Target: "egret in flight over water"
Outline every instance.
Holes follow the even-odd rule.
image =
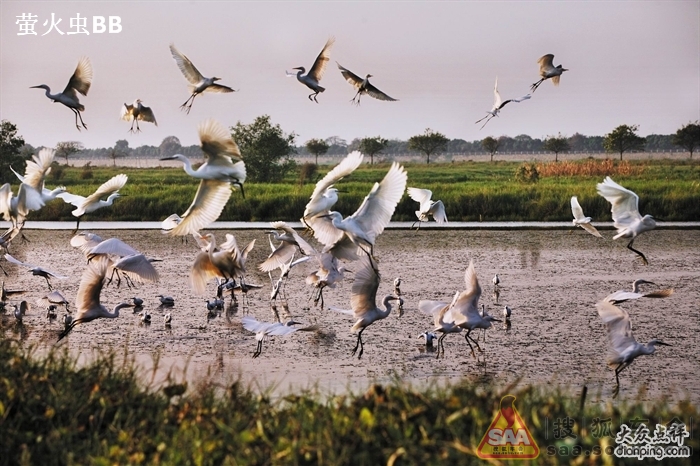
[[[304,67],[297,67],[292,69],[299,70],[296,74],[297,80],[306,86],[314,92],[308,96],[309,100],[312,100],[318,103],[316,96],[320,93],[324,92],[326,90],[319,83],[323,76],[329,60],[330,50],[335,40],[332,36],[328,40],[312,66],[308,73],[304,75],[305,71],[306,71]],[[287,72],[287,76],[294,76],[294,74]]]
[[[615,240],[621,237],[628,238],[632,238],[626,247],[641,257],[645,265],[649,264],[644,254],[632,247],[635,238],[640,234],[653,229],[656,227],[656,223],[652,216],[648,214],[642,217],[638,209],[639,197],[633,192],[614,182],[608,175],[602,183],[597,184],[598,193],[611,203],[611,209],[614,226],[617,230],[617,234],[612,238]]]
[[[374,76],[368,73],[364,79],[353,73],[336,62],[338,67],[340,70],[342,75],[357,91],[351,102],[359,106],[361,95],[366,94],[376,99],[384,101],[396,101],[398,100],[389,96],[377,88],[369,82],[369,78]]]
[[[36,86],[31,86],[31,88],[41,88],[45,90],[45,95],[55,103],[58,102],[69,108],[75,115],[75,123],[76,127],[80,132],[81,128],[78,124],[78,118],[84,129],[88,129],[82,119],[81,112],[86,109],[79,101],[77,93],[86,96],[90,88],[93,75],[93,71],[88,57],[82,57],[79,62],[64,91],[57,94],[51,94],[49,86],[44,84]]]
[[[435,327],[433,331],[441,334],[438,339],[437,348],[437,353],[436,358],[440,357],[441,353],[444,359],[444,338],[450,333],[460,333],[463,329],[455,323],[455,316],[452,311],[454,305],[459,298],[460,294],[458,291],[454,297],[452,303],[430,300],[420,300],[418,307],[420,311],[433,317]]]
[[[262,352],[263,340],[268,336],[278,336],[287,335],[299,331],[314,331],[319,328],[315,325],[304,327],[293,327],[293,325],[297,325],[301,323],[289,319],[286,323],[272,322],[260,322],[250,316],[244,316],[241,321],[245,329],[256,334],[257,346],[252,358],[257,358]]]
[[[618,304],[627,301],[642,298],[663,298],[671,296],[674,292],[673,288],[660,290],[644,293],[640,292],[640,285],[645,284],[650,284],[655,285],[655,283],[642,279],[636,279],[632,285],[632,291],[619,290],[605,297],[603,301],[609,302],[613,304]]]
[[[153,123],[157,126],[157,121],[151,108],[143,105],[141,99],[137,99],[130,105],[124,103],[121,109],[120,118],[127,121],[131,121],[131,127],[129,131],[130,133],[134,133],[134,122],[136,125],[136,132],[141,132],[138,122],[139,120]]]
[[[79,229],[80,217],[85,214],[93,212],[104,207],[111,206],[116,199],[120,197],[119,190],[124,187],[128,179],[127,175],[123,174],[119,174],[102,184],[94,193],[87,197],[85,197],[66,192],[62,193],[57,196],[76,207],[71,214],[77,218],[76,231]],[[102,200],[103,196],[107,196],[107,200]]]
[[[492,118],[497,117],[501,109],[506,105],[511,102],[519,103],[532,97],[528,94],[516,99],[517,98],[509,99],[503,102],[498,89],[498,78],[496,78],[494,89],[494,103],[492,109],[488,111],[486,116],[476,121],[475,124],[476,124],[486,119],[486,121],[480,129],[482,129]]]
[[[534,92],[538,88],[541,83],[550,78],[555,86],[559,85],[560,78],[564,71],[569,71],[560,65],[554,66],[553,63],[554,54],[548,54],[541,57],[538,61],[540,65],[540,73],[541,79],[531,86],[531,92]]]
[[[9,254],[5,254],[5,259],[14,264],[28,268],[32,275],[37,276],[42,276],[46,281],[50,292],[52,288],[51,284],[48,277],[54,278],[63,279],[69,278],[67,276],[63,276],[47,270],[41,267],[25,263],[15,258]]]
[[[419,210],[415,211],[418,220],[412,224],[412,228],[418,222],[418,230],[420,227],[420,223],[429,221],[429,216],[432,216],[436,223],[441,224],[447,223],[447,219],[443,202],[441,200],[433,201],[432,198],[432,190],[410,187],[406,189],[410,198],[419,203]]]
[[[571,196],[571,207],[574,218],[573,221],[573,225],[580,227],[596,237],[602,238],[602,236],[597,230],[591,223],[591,217],[587,217],[585,216],[576,196]]]

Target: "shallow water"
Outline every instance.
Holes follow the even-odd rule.
[[[299,332],[265,341],[262,356],[252,360],[256,337],[242,328],[239,317],[246,314],[271,322],[269,278],[255,268],[270,252],[263,230],[244,230],[234,232],[241,247],[254,238],[258,241],[249,259],[248,282],[264,285],[262,289],[248,293],[248,303],[208,320],[205,299],[215,296],[215,283],[209,284],[207,297],[196,296],[188,286],[188,273],[197,251],[196,245],[149,230],[101,230],[102,238],[118,237],[150,256],[165,260],[155,264],[161,275],[160,282],[140,284],[136,289],[105,287],[101,301],[109,307],[137,295],[144,298],[154,320],[146,327],[128,308],[118,319],[102,319],[79,326],[57,346],[88,359],[109,348],[128,352],[145,367],[152,365],[154,353],[161,357],[155,380],[162,380],[170,369],[175,377],[185,377],[194,384],[205,380],[226,384],[238,379],[282,392],[315,387],[326,393],[362,389],[372,382],[386,382],[399,377],[417,386],[461,380],[464,376],[476,383],[494,383],[502,387],[519,379],[521,384],[559,384],[576,390],[586,384],[592,400],[608,400],[614,385],[614,372],[605,365],[606,333],[593,305],[610,292],[629,287],[634,278],[645,278],[664,288],[675,287],[675,295],[662,300],[642,299],[621,305],[630,311],[635,337],[642,343],[657,337],[674,346],[660,348],[655,355],[640,358],[621,374],[621,398],[638,396],[639,387],[646,386],[645,399],[666,395],[675,400],[687,398],[700,403],[698,334],[700,321],[697,303],[699,298],[700,230],[654,230],[635,240],[635,246],[646,254],[651,264],[645,267],[622,241],[600,240],[582,231],[536,230],[499,231],[483,230],[386,231],[377,241],[376,251],[383,280],[378,294],[380,298],[393,291],[393,279],[400,275],[405,314],[399,318],[396,313],[368,327],[362,336],[366,346],[362,360],[349,356],[357,338],[349,332],[352,316],[314,307],[304,277],[314,268],[311,261],[294,269],[285,291],[295,320],[319,325],[321,332]],[[487,331],[478,361],[472,357],[462,335],[449,335],[445,340],[446,357],[437,361],[416,337],[433,326],[432,319],[416,310],[420,299],[450,300],[455,292],[464,288],[464,271],[470,259],[474,260],[487,310],[499,317],[504,304],[514,309],[510,330],[498,325]],[[73,304],[86,259],[70,246],[70,231],[26,230],[30,243],[12,245],[13,256],[71,278],[51,281]],[[42,309],[34,305],[19,328],[9,312],[1,316],[4,338],[18,338],[24,345],[37,344],[41,352],[52,347],[62,326],[58,321],[48,322]],[[25,298],[31,303],[48,292],[45,280],[4,261],[6,288],[31,290],[12,299],[13,303]],[[347,274],[345,282],[325,293],[325,305],[349,308],[352,274]],[[164,328],[157,294],[174,296],[172,329]],[[500,295],[496,304],[491,279],[496,272],[501,278]],[[145,369],[146,383],[153,374]],[[214,233],[223,241],[223,230]]]

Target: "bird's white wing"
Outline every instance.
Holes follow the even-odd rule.
[[[78,249],[87,256],[92,248],[96,246],[104,240],[101,237],[93,233],[87,232],[81,232],[73,237],[70,242],[71,246]]]
[[[57,197],[62,199],[66,203],[71,204],[76,207],[80,207],[84,203],[86,199],[85,197],[67,192],[57,194]]]
[[[233,167],[231,156],[237,160],[241,160],[242,156],[236,143],[223,125],[214,119],[208,119],[201,123],[198,128],[202,151],[206,154],[209,164],[222,165]]]
[[[134,106],[129,104],[123,104],[121,107],[120,113],[120,117],[122,120],[131,121],[133,117],[133,112]]]
[[[571,205],[572,213],[574,217],[575,220],[581,220],[585,218],[585,216],[576,196],[572,196],[571,199]]]
[[[142,254],[137,254],[124,257],[114,263],[113,267],[121,271],[125,272],[133,279],[137,277],[144,280],[151,281],[157,281],[159,278],[159,274],[148,259]]]
[[[306,221],[313,230],[315,238],[322,244],[326,246],[331,246],[338,242],[343,237],[344,232],[334,227],[330,218],[323,216],[318,217],[312,217]]]
[[[355,317],[360,318],[368,311],[376,309],[376,295],[379,285],[380,278],[368,259],[364,258],[362,267],[355,275],[353,284],[351,290],[351,306]]]
[[[418,305],[418,309],[422,312],[428,315],[435,317],[444,307],[450,304],[445,302],[440,301],[430,300],[421,300]]]
[[[215,277],[220,277],[222,275],[218,268],[213,265],[207,252],[200,252],[196,257],[190,272],[190,284],[195,293],[201,295],[205,294],[207,281]]]
[[[41,209],[45,204],[41,195],[41,190],[37,190],[23,183],[19,186],[17,198],[17,212],[19,216],[26,216],[29,212]]]
[[[4,256],[7,261],[14,264],[29,268],[36,268],[37,266],[31,264],[25,263],[15,258],[7,252]]]
[[[4,183],[0,188],[0,213],[6,221],[10,221],[12,216],[11,207],[11,202],[13,194],[11,190],[11,186],[10,183]]]
[[[378,100],[387,101],[397,101],[397,99],[391,97],[368,82],[366,86],[366,90],[367,94],[374,98]]]
[[[370,192],[365,198],[362,204],[352,216],[355,220],[373,241],[384,229],[389,222],[397,205],[404,193],[407,180],[407,174],[404,168],[396,162],[394,162],[388,173],[380,183],[376,183]]]
[[[552,54],[547,54],[543,56],[538,60],[538,64],[540,65],[540,72],[543,73],[548,71],[555,67],[553,65],[553,61],[554,55]]]
[[[235,92],[235,90],[228,86],[223,85],[219,84],[212,84],[205,88],[204,92],[217,93],[228,93]]]
[[[76,91],[85,96],[86,96],[90,88],[93,76],[93,72],[90,61],[87,57],[81,57],[75,71],[71,77],[66,87],[62,93],[69,96],[77,101]]]
[[[459,294],[459,296],[453,303],[453,312],[458,313],[467,318],[467,320],[479,317],[478,308],[478,303],[482,291],[477,278],[473,261],[471,261],[465,272],[465,290]]]
[[[106,258],[99,258],[90,262],[87,266],[82,275],[77,294],[76,299],[77,314],[74,320],[80,319],[87,310],[100,306],[100,296],[104,280],[110,261]]]
[[[346,80],[349,83],[356,89],[360,89],[363,79],[358,76],[342,66],[336,61],[338,67],[340,70],[342,75]]]
[[[498,79],[497,76],[495,81],[494,88],[494,100],[493,109],[497,109],[501,108],[502,100],[501,96],[498,90]]]
[[[637,343],[632,333],[629,315],[626,311],[604,300],[596,304],[599,315],[604,323],[606,324],[611,345],[611,353],[616,356],[625,352],[628,348]]]
[[[27,161],[24,178],[22,182],[27,185],[38,191],[42,191],[45,177],[50,171],[54,159],[55,149],[45,148],[40,150],[38,154],[33,156],[31,161]]]
[[[139,254],[139,252],[129,245],[117,238],[110,238],[100,242],[92,248],[90,249],[89,254],[93,255],[98,254],[105,254],[123,256],[130,256]]]
[[[579,226],[594,236],[601,238],[603,238],[603,237],[594,226],[589,223],[580,223]]]
[[[109,180],[101,185],[96,191],[84,200],[83,205],[87,205],[99,201],[103,197],[108,196],[120,190],[126,183],[128,179],[127,175],[123,174],[120,174],[113,177]]]
[[[619,229],[625,228],[635,221],[639,221],[642,218],[638,210],[638,196],[633,192],[614,182],[608,175],[603,182],[597,184],[597,189],[598,193],[611,203],[611,209],[614,226]]]
[[[191,234],[197,232],[212,223],[219,217],[231,195],[230,183],[223,181],[202,179],[192,203],[188,209],[182,216],[182,220],[179,224],[169,231],[169,235],[181,236]]]
[[[603,298],[603,301],[609,303],[616,304],[631,300],[638,299],[644,296],[640,293],[636,293],[629,291],[619,290]]]
[[[326,67],[329,60],[330,50],[336,38],[330,37],[327,42],[315,61],[308,73],[307,76],[311,77],[318,82],[321,80],[325,72]]]
[[[157,126],[158,126],[154,113],[150,107],[142,106],[140,111],[138,117],[139,120],[153,123]]]
[[[448,222],[445,211],[445,208],[443,203],[440,199],[434,203],[430,207],[429,211],[433,216],[437,224],[443,224]]]
[[[170,230],[176,227],[182,220],[182,219],[177,213],[169,215],[166,219],[161,222],[161,228],[163,234],[168,234]]]
[[[203,75],[201,74],[189,59],[175,48],[174,44],[170,44],[170,50],[172,55],[175,60],[178,67],[182,73],[191,84],[195,85],[204,79]]]
[[[268,335],[275,336],[281,336],[296,332],[296,331],[302,329],[280,324],[271,328],[268,332]]]
[[[250,332],[257,333],[265,330],[272,324],[267,322],[261,322],[250,316],[245,316],[241,318],[241,322],[244,328]]]
[[[410,198],[422,205],[427,202],[430,202],[432,197],[432,190],[411,187],[407,187],[407,192]]]
[[[280,268],[290,262],[297,249],[295,245],[284,242],[270,254],[267,259],[258,266],[259,270],[266,273]]]
[[[309,204],[307,204],[307,212],[311,204],[324,194],[325,190],[334,184],[357,169],[362,162],[364,155],[358,151],[353,151],[345,157],[342,161],[326,174],[326,176],[317,183],[311,196]]]
[[[227,233],[225,236],[226,240],[218,246],[218,249],[228,251],[235,251],[237,255],[240,253],[235,236]]]

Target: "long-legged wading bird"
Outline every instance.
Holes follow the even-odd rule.
[[[52,288],[49,278],[65,279],[69,277],[63,276],[47,270],[41,267],[22,262],[15,258],[9,254],[5,254],[5,258],[10,262],[30,269],[28,270],[35,276],[42,276],[46,281],[50,292]]]
[[[364,346],[362,339],[362,334],[367,327],[376,321],[386,318],[392,311],[391,301],[395,301],[404,302],[401,298],[391,294],[386,295],[382,300],[385,310],[378,307],[376,303],[376,297],[380,281],[380,277],[374,266],[369,259],[363,259],[364,263],[361,269],[355,274],[355,278],[351,290],[351,310],[343,310],[336,308],[330,308],[333,310],[353,315],[356,320],[350,331],[357,334],[357,342],[351,354],[354,356],[359,348],[358,360],[362,357]],[[400,310],[398,315],[401,316]]]
[[[448,223],[443,202],[441,200],[433,201],[432,198],[432,190],[410,187],[406,189],[410,198],[419,203],[419,210],[415,211],[418,220],[413,223],[412,228],[418,223],[418,230],[420,227],[420,223],[428,221],[430,216],[432,216],[436,223],[441,224]]]
[[[91,64],[87,57],[82,57],[79,62],[64,91],[57,94],[52,94],[48,85],[43,84],[36,86],[31,86],[31,88],[41,88],[45,90],[45,95],[55,103],[58,102],[69,108],[75,115],[75,123],[76,127],[80,132],[81,128],[78,124],[78,118],[84,129],[88,129],[82,119],[81,112],[86,109],[79,101],[77,93],[86,96],[90,88],[93,75]]]
[[[77,312],[71,323],[65,327],[64,331],[59,336],[59,341],[65,337],[76,325],[94,320],[100,318],[117,318],[121,309],[127,307],[132,307],[131,303],[118,303],[111,312],[100,301],[100,297],[103,286],[106,273],[109,267],[109,263],[106,259],[102,258],[90,262],[83,273],[76,298],[76,304]]]
[[[262,352],[263,340],[268,336],[280,336],[285,335],[299,331],[314,331],[319,328],[315,325],[303,327],[292,327],[301,323],[289,319],[286,323],[274,322],[261,322],[250,316],[244,316],[241,321],[245,329],[256,334],[257,346],[252,358],[257,358]]]
[[[389,96],[377,88],[369,82],[369,78],[374,76],[368,73],[364,79],[353,73],[336,62],[338,67],[340,70],[342,75],[357,91],[351,102],[357,105],[360,104],[361,95],[366,94],[376,99],[384,101],[396,101],[398,100]]]
[[[486,329],[490,328],[493,321],[502,321],[490,315],[484,309],[482,315],[478,309],[478,302],[481,295],[481,290],[472,260],[465,271],[465,280],[466,288],[460,294],[454,302],[452,306],[452,312],[457,326],[461,327],[467,331],[465,338],[470,347],[472,356],[475,357],[475,353],[470,341],[474,343],[479,350],[481,350],[477,341],[470,337],[471,331],[475,329]]]
[[[67,191],[64,186],[60,186],[52,190],[45,188],[45,178],[50,173],[54,159],[55,149],[43,148],[36,154],[32,156],[32,159],[27,161],[24,176],[23,176],[10,167],[13,172],[26,189],[30,188],[34,191],[25,198],[25,208],[29,211],[38,210],[47,203],[56,198],[60,194]],[[40,196],[37,198],[36,193]]]
[[[608,358],[608,364],[615,368],[616,386],[613,392],[613,398],[619,393],[619,374],[633,362],[635,358],[641,355],[650,355],[655,353],[655,345],[660,345],[671,346],[662,341],[654,339],[645,344],[638,343],[632,334],[631,323],[629,315],[626,311],[604,300],[596,304],[597,311],[602,320],[606,324],[610,345],[610,350]]]
[[[134,124],[136,124],[136,132],[141,132],[138,122],[139,120],[147,122],[153,123],[157,126],[157,121],[151,108],[143,105],[141,99],[137,99],[130,105],[124,103],[122,107],[121,106],[120,118],[126,121],[131,121],[130,133],[134,133]]]
[[[227,240],[218,247],[214,235],[210,233],[201,238],[207,240],[208,245],[205,250],[198,253],[192,266],[190,274],[190,283],[192,288],[196,293],[201,295],[205,293],[207,281],[212,278],[219,278],[229,280],[240,280],[244,288],[244,279],[248,254],[256,244],[254,239],[242,250],[239,249],[234,236],[226,233]],[[235,296],[232,288],[230,295]]]
[[[663,298],[671,296],[674,292],[673,288],[666,289],[643,293],[640,290],[640,285],[645,284],[649,284],[656,285],[653,282],[642,279],[636,279],[632,285],[632,291],[619,290],[605,297],[603,301],[609,302],[613,304],[618,304],[627,301],[642,298]]]
[[[573,225],[580,227],[596,237],[602,238],[602,236],[597,230],[591,223],[591,217],[587,217],[585,216],[576,196],[571,196],[571,207],[574,218],[573,221]]]
[[[428,300],[420,300],[418,306],[419,310],[433,317],[435,327],[432,332],[442,333],[438,339],[436,359],[440,357],[440,353],[444,358],[444,338],[450,333],[460,333],[463,329],[455,323],[455,317],[452,311],[454,305],[461,294],[457,292],[454,297],[452,302],[448,303],[440,301]]]
[[[80,219],[82,215],[93,212],[104,207],[111,206],[116,199],[120,196],[119,190],[123,188],[129,178],[124,174],[119,174],[102,184],[94,193],[87,197],[81,196],[66,192],[57,196],[76,207],[71,214],[77,218],[76,231],[79,229]],[[102,200],[103,196],[107,196],[107,200]]]
[[[180,236],[194,234],[216,220],[223,210],[231,195],[231,183],[235,184],[242,189],[246,176],[246,170],[237,145],[227,130],[217,121],[210,119],[201,123],[198,129],[201,146],[206,158],[206,162],[196,170],[192,169],[189,160],[185,157],[179,154],[163,159],[176,159],[184,162],[184,170],[191,176],[201,180],[193,201],[188,209],[175,224],[167,233],[171,235]],[[235,164],[232,159],[236,160]]]
[[[52,305],[60,305],[64,306],[66,311],[69,312],[69,303],[67,299],[58,290],[54,290],[42,297],[37,299],[36,304],[44,307],[48,307]]]
[[[487,120],[480,129],[482,129],[492,118],[497,117],[501,109],[506,105],[511,102],[519,103],[523,101],[532,98],[530,94],[525,95],[519,98],[509,99],[503,102],[498,89],[498,78],[496,78],[494,89],[494,103],[492,109],[488,111],[486,116],[476,121],[475,124],[477,124],[485,119]]]
[[[232,88],[222,85],[214,83],[222,78],[217,77],[207,78],[202,75],[188,58],[176,49],[174,44],[170,44],[170,50],[172,55],[176,62],[178,67],[190,84],[190,88],[191,96],[179,107],[189,113],[195,98],[199,94],[204,92],[225,93],[236,92]]]
[[[534,92],[538,88],[541,83],[550,78],[555,86],[559,85],[560,76],[566,71],[569,71],[560,65],[554,66],[553,63],[554,54],[548,54],[541,57],[538,61],[540,68],[540,73],[541,79],[531,86],[531,92]]]
[[[653,229],[656,227],[656,223],[652,216],[648,214],[642,217],[638,209],[639,198],[635,193],[614,182],[608,175],[602,183],[597,183],[597,189],[598,193],[611,203],[611,208],[612,216],[617,233],[612,239],[615,240],[622,237],[627,238],[632,238],[626,247],[642,258],[644,264],[648,266],[648,261],[644,254],[632,247],[635,238],[640,234]]]
[[[299,70],[296,74],[296,79],[314,92],[308,96],[309,100],[312,100],[318,103],[316,96],[320,93],[324,92],[326,90],[319,83],[325,72],[326,67],[329,60],[330,50],[335,40],[332,36],[328,40],[312,66],[308,73],[304,74],[306,70],[304,67],[297,67],[292,69]],[[287,72],[287,76],[294,76],[294,74]]]

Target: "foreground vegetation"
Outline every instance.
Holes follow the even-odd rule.
[[[400,381],[388,387],[374,386],[363,394],[348,394],[330,398],[311,391],[281,398],[247,389],[239,382],[223,388],[204,383],[186,393],[176,384],[161,388],[147,387],[139,378],[138,371],[125,355],[110,354],[79,368],[66,353],[54,352],[42,359],[6,338],[0,342],[0,464],[355,464],[461,464],[480,463],[474,452],[497,412],[502,394],[516,395],[516,406],[541,451],[536,464],[575,463],[578,454],[561,455],[577,446],[585,450],[615,446],[614,437],[620,425],[632,419],[645,419],[652,432],[657,423],[666,424],[674,418],[686,423],[698,418],[698,407],[686,401],[675,405],[663,400],[652,402],[591,403],[580,392],[573,395],[550,388],[507,388],[497,394],[492,385],[477,378],[447,388],[415,390]],[[611,418],[611,436],[598,435],[590,420]],[[555,421],[572,418],[568,439],[555,437]],[[626,461],[603,453],[586,458],[586,462],[620,464]],[[684,443],[698,452],[698,438],[696,433]],[[675,460],[674,464],[692,464],[693,458]],[[628,463],[641,463],[633,458]]]
[[[574,162],[542,163],[534,164],[540,180],[520,179],[515,175],[529,165],[516,162],[429,164],[405,164],[409,174],[408,185],[431,189],[435,198],[443,200],[450,221],[568,221],[571,217],[569,198],[576,194],[587,215],[599,221],[610,220],[610,206],[596,191],[596,184],[607,175],[640,195],[640,210],[668,221],[690,221],[700,219],[700,162],[685,160],[616,161],[588,159]],[[87,168],[55,166],[46,185],[65,185],[70,192],[87,195],[116,173],[126,173],[130,180],[122,192],[128,196],[119,199],[112,208],[99,210],[86,216],[86,220],[156,221],[174,213],[184,213],[193,199],[198,183],[178,168],[155,168],[149,169],[94,167]],[[234,193],[221,216],[220,221],[247,221],[298,220],[317,181],[332,167],[323,166],[315,173],[306,166],[303,170],[305,183],[300,182],[301,169],[289,174],[282,183],[245,183],[245,200],[239,192]],[[381,180],[388,169],[388,163],[370,166],[365,165],[337,186],[344,191],[335,209],[347,215],[356,210],[374,182]],[[30,220],[72,220],[71,206],[55,200],[42,210],[31,214]],[[399,204],[392,220],[398,221],[413,221],[417,204],[405,196]]]

